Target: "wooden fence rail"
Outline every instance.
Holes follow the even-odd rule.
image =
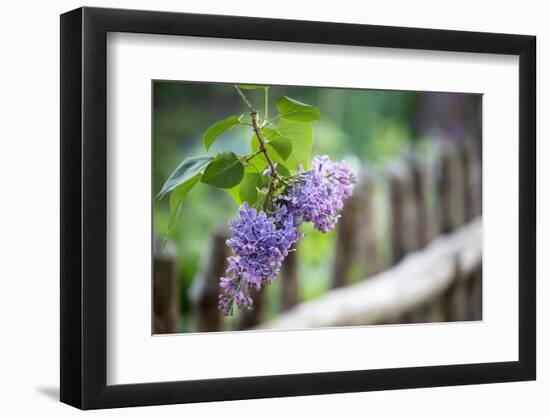
[[[261,328],[279,329],[378,324],[390,317],[398,316],[423,305],[429,301],[445,294],[455,283],[468,280],[480,267],[482,258],[481,219],[477,219],[452,234],[438,238],[424,249],[411,254],[396,266],[359,283],[332,290],[317,300],[301,304],[290,310],[281,314],[273,321],[263,324]],[[452,309],[446,318],[447,321],[468,319],[465,313],[455,315],[456,309]]]

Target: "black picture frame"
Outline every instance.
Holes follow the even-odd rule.
[[[89,409],[320,394],[532,380],[536,378],[536,123],[536,38],[532,36],[288,20],[146,11],[94,8],[84,7],[61,15],[61,307],[61,401],[81,409]],[[277,41],[514,55],[519,56],[519,294],[519,361],[506,362],[267,376],[135,384],[109,386],[106,382],[107,368],[107,284],[106,262],[107,230],[106,41],[108,32],[121,32]]]

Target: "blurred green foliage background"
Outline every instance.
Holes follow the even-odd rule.
[[[271,86],[270,91],[270,115],[276,115],[275,100],[283,95],[317,106],[324,120],[314,123],[314,143],[313,154],[328,154],[332,160],[345,160],[357,169],[361,163],[379,166],[412,148],[429,149],[436,140],[459,140],[463,135],[481,133],[481,96],[470,94],[390,91],[282,86]],[[205,155],[202,139],[203,132],[213,123],[228,116],[244,114],[247,110],[231,84],[153,81],[153,151],[154,157],[153,180],[154,194],[158,192],[169,175],[185,157]],[[178,259],[180,298],[180,332],[188,331],[191,318],[188,291],[206,253],[212,226],[226,224],[237,213],[237,206],[226,192],[200,183],[187,196],[178,221],[168,236],[175,244]],[[329,288],[335,233],[324,234],[306,227],[307,238],[303,239],[299,247],[301,295],[303,300],[315,299]],[[208,154],[213,155],[223,148],[242,155],[249,151],[251,131],[247,126],[237,126],[222,136],[211,148]],[[158,237],[166,236],[169,217],[168,197],[153,203],[154,234]],[[268,318],[276,314],[279,286],[275,282],[268,291]],[[258,109],[263,109],[263,90],[246,90],[248,98]]]

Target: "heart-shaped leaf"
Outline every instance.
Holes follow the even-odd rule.
[[[273,148],[278,154],[284,162],[288,159],[291,154],[292,150],[292,143],[290,139],[284,136],[277,136],[269,141],[266,146],[269,148]]]
[[[169,203],[172,214],[178,207],[182,202],[184,198],[191,190],[200,180],[202,175],[201,172],[193,177],[174,188],[171,193]]]
[[[181,162],[181,163],[173,172],[166,181],[156,198],[159,199],[179,185],[189,180],[203,170],[212,161],[213,157],[193,157],[191,158],[187,158]]]
[[[275,128],[263,127],[261,130],[263,138],[267,141],[268,141],[278,136],[281,136],[280,132]]]
[[[202,176],[201,181],[204,183],[221,188],[227,189],[235,186],[241,182],[244,174],[244,166],[234,152],[222,152],[218,154],[206,168]]]
[[[294,122],[282,119],[277,127],[278,132],[284,137],[289,138],[292,144],[292,149],[291,153],[285,162],[286,167],[293,171],[297,170],[298,165],[300,165],[307,170],[310,164],[313,144],[313,129],[311,123],[306,123]]]
[[[238,205],[242,204],[243,201],[241,200],[240,195],[240,188],[243,182],[241,181],[240,183],[233,187],[228,189],[224,189],[231,197],[236,203]],[[255,168],[250,165],[246,165],[244,171],[244,176],[251,173],[258,173],[258,172]],[[243,176],[243,180],[244,182],[244,178]]]
[[[210,126],[204,134],[203,139],[204,145],[207,151],[208,151],[211,146],[221,134],[227,131],[233,127],[241,123],[240,119],[235,116],[230,116],[227,118],[219,121]]]
[[[271,158],[278,162],[283,162],[287,160],[292,151],[292,143],[289,138],[282,136],[280,132],[276,129],[263,127],[261,130],[263,138],[266,142],[266,148]],[[254,153],[259,149],[259,142],[255,134],[253,134],[251,140],[251,148]]]
[[[281,118],[297,122],[312,122],[316,120],[321,120],[321,116],[319,110],[314,106],[303,103],[289,97],[283,96],[277,100],[276,104]]]
[[[245,174],[243,179],[240,185],[239,193],[239,197],[242,202],[246,202],[250,205],[254,204],[257,200],[258,196],[258,190],[264,187],[267,183],[266,177],[261,175],[253,172]]]
[[[182,183],[172,190],[169,201],[171,214],[168,226],[168,231],[170,231],[173,225],[174,225],[181,210],[182,204],[185,197],[194,186],[200,181],[202,175],[203,174],[199,173],[194,176],[188,180]]]

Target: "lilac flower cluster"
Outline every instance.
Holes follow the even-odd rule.
[[[351,196],[355,178],[345,161],[333,163],[327,155],[314,157],[312,169],[304,172],[300,169],[299,175],[287,192],[280,197],[288,206],[290,211],[299,222],[312,222],[317,230],[325,233],[333,229],[339,217],[339,212],[343,209],[344,200]]]
[[[272,282],[278,274],[282,262],[293,244],[297,242],[301,236],[297,229],[293,215],[283,205],[273,216],[269,216],[263,211],[258,211],[244,203],[239,210],[239,216],[230,222],[232,237],[226,241],[235,255],[228,258],[227,277],[222,277],[220,285],[223,290],[219,300],[220,309],[227,315],[231,314],[234,300],[239,308],[252,306],[252,300],[249,294],[249,288],[260,290],[262,286]]]
[[[226,242],[235,255],[228,258],[227,276],[221,278],[220,283],[223,292],[219,297],[219,307],[225,315],[231,315],[234,301],[239,308],[251,307],[253,302],[249,292],[250,288],[258,290],[275,279],[285,258],[293,245],[299,241],[303,235],[297,231],[302,222],[312,222],[315,228],[325,233],[333,229],[337,221],[345,199],[351,197],[355,178],[345,162],[333,162],[326,156],[315,156],[311,170],[303,171],[300,167],[297,175],[289,179],[289,184],[285,191],[273,201],[273,215],[268,215],[265,211],[252,208],[245,202],[239,209],[239,216],[230,223],[232,237]]]

